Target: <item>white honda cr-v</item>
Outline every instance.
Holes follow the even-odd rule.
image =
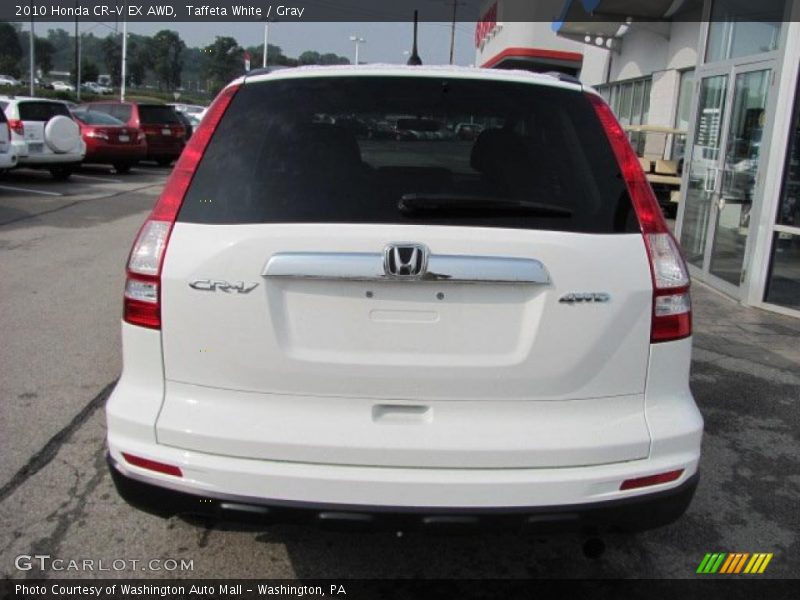
[[[685,512],[697,483],[703,422],[688,386],[691,345],[691,310],[687,269],[625,135],[602,97],[568,78],[519,72],[450,68],[368,66],[295,69],[243,77],[222,90],[184,151],[130,252],[124,296],[123,373],[107,405],[109,461],[117,488],[130,503],[159,514],[196,514],[229,517],[300,518],[407,526],[491,521],[531,526],[641,529],[669,523]],[[472,123],[480,133],[468,140],[447,134],[414,139],[393,133],[400,119],[421,130],[453,131],[458,123]]]

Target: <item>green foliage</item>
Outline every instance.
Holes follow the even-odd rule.
[[[34,41],[35,63],[37,68],[45,75],[49,73],[53,68],[53,57],[55,52],[55,48],[51,42],[44,38],[35,37]]]
[[[23,55],[22,48],[19,39],[17,30],[10,23],[4,22],[0,22],[0,74],[10,75],[16,77],[20,76],[20,70],[19,65]]]
[[[229,81],[244,72],[243,50],[232,36],[220,36],[211,44],[202,48],[188,48],[175,31],[163,30],[151,37],[132,33],[128,34],[127,55],[127,86],[136,88],[152,86],[165,93],[165,100],[172,101],[172,91],[180,90],[182,94],[215,93]],[[109,74],[113,86],[118,87],[121,82],[121,32],[110,32],[104,37],[98,37],[91,30],[81,34],[81,81],[97,81],[97,74]],[[74,37],[67,28],[49,29],[46,37],[36,36],[36,65],[45,75],[53,71],[74,72],[75,62],[75,50]],[[0,23],[0,73],[18,76],[27,70],[28,30],[23,31],[18,24]],[[293,67],[303,64],[349,64],[349,59],[331,53],[322,54],[311,50],[302,53],[299,58],[287,57],[279,46],[268,45],[268,65]],[[251,57],[251,68],[261,67],[263,46],[257,45],[246,48]]]
[[[186,45],[176,32],[167,30],[161,30],[150,39],[147,46],[151,67],[158,83],[159,87],[171,91],[179,87],[181,83],[181,74],[183,67],[183,60],[182,55]]]
[[[205,71],[209,84],[209,90],[214,94],[232,79],[244,72],[242,56],[243,50],[234,38],[226,36],[217,36],[215,42],[202,49],[205,56]]]

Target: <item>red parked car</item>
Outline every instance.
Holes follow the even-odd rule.
[[[71,112],[79,126],[82,137],[86,145],[86,155],[83,162],[88,163],[104,163],[112,164],[118,173],[124,173],[129,171],[132,165],[145,158],[147,154],[147,146],[144,133],[139,129],[129,127],[121,121],[107,114],[82,107],[78,107]]]
[[[139,129],[146,135],[147,150],[145,159],[154,161],[163,166],[171,164],[182,152],[186,139],[186,130],[175,111],[171,106],[160,104],[150,104],[134,102],[117,102],[103,101],[84,104],[93,111],[103,112],[117,118],[129,127]]]

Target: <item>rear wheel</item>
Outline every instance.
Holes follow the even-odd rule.
[[[73,167],[51,167],[49,170],[53,178],[61,181],[65,181],[69,179],[73,171]]]
[[[124,174],[129,172],[132,166],[132,163],[117,163],[113,165],[115,170],[119,174]]]

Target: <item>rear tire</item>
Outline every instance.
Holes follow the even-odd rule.
[[[67,181],[70,177],[72,175],[73,169],[72,167],[51,167],[49,170],[53,178],[60,181]]]
[[[118,163],[113,165],[115,170],[119,174],[124,174],[128,173],[131,169],[132,165],[131,163]]]

